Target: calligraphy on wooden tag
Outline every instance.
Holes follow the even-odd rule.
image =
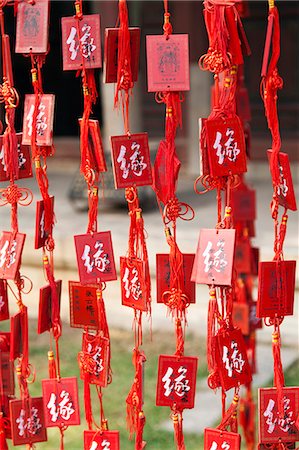
[[[145,262],[137,258],[134,259],[125,257],[120,257],[120,269],[121,291],[122,304],[142,311],[147,311],[147,298],[148,294],[147,289],[145,282]]]
[[[48,285],[41,288],[40,287],[39,300],[38,323],[37,329],[37,333],[40,334],[44,333],[46,331],[50,331],[53,326],[52,319],[52,300],[51,287],[52,286]],[[60,307],[61,296],[62,280],[56,280],[56,289],[59,302]]]
[[[8,320],[9,318],[9,306],[7,288],[7,284],[6,280],[4,280],[0,279],[0,321]]]
[[[8,280],[9,279],[13,280],[15,279],[20,266],[21,258],[26,235],[21,233],[17,233],[14,237],[12,232],[3,231],[0,240],[0,278]]]
[[[45,421],[46,427],[56,427],[78,425],[80,424],[80,415],[78,393],[77,377],[68,377],[70,378],[50,379],[42,380],[42,387],[44,406]]]
[[[18,166],[19,170],[17,179],[23,179],[32,177],[32,169],[31,160],[30,147],[26,145],[22,145],[21,140],[22,142],[22,133],[17,133],[17,140],[18,162]],[[7,165],[5,159],[4,149],[3,142],[3,136],[0,136],[0,182],[5,181],[9,181],[9,174],[7,171]]]
[[[28,53],[40,54],[47,53],[48,49],[49,12],[49,0],[38,0],[32,3],[26,2],[18,2],[16,33],[16,41],[15,52],[17,53],[30,54]]]
[[[99,335],[95,335],[85,332],[82,339],[82,350],[79,354],[78,357],[80,368],[80,377],[84,380],[87,374],[87,380],[89,383],[98,385],[102,387],[107,386],[109,369],[108,365],[109,351],[109,339],[106,338]]]
[[[229,119],[209,119],[205,122],[207,137],[207,147],[209,162],[210,176],[227,176],[231,174],[239,174],[247,171],[246,162],[246,155],[244,135],[240,120],[237,116]]]
[[[282,442],[295,442],[299,440],[299,431],[295,424],[296,419],[299,412],[299,387],[285,387],[283,390],[283,404],[284,412],[283,417],[280,417],[278,409],[276,388],[265,388],[259,389],[259,441],[263,444],[270,444]]]
[[[292,176],[288,154],[279,151],[278,158],[279,172],[280,176],[279,185],[275,187],[277,197],[280,205],[288,209],[295,211],[297,210],[296,200],[293,183]],[[268,159],[271,160],[272,150],[268,150]],[[273,179],[273,173],[272,176]]]
[[[111,138],[112,152],[112,159],[115,187],[116,189],[129,187],[133,185],[139,186],[150,185],[152,184],[152,173],[148,140],[148,133],[140,133],[131,135],[113,136]]]
[[[61,19],[62,35],[63,70],[79,70],[83,68],[83,64],[85,69],[93,69],[102,67],[101,48],[100,15],[96,14],[84,15],[82,20],[78,21],[75,17],[64,17]]]
[[[231,203],[232,209],[236,216],[234,220],[241,221],[252,221],[256,219],[256,199],[255,190],[247,188],[238,187],[237,189],[231,189]]]
[[[293,315],[294,301],[295,281],[296,261],[273,261],[269,262],[259,262],[258,290],[257,317],[269,317]]]
[[[170,290],[170,271],[169,254],[156,254],[156,274],[157,296],[157,303],[163,303],[163,294]],[[183,254],[183,274],[184,272],[183,286],[181,286],[182,293],[186,295],[188,299],[188,303],[195,303],[196,292],[196,288],[195,284],[191,279],[192,267],[193,267],[195,255],[193,254]]]
[[[90,431],[84,430],[84,450],[120,450],[120,446],[119,431]]]
[[[0,368],[1,392],[3,396],[13,396],[15,393],[14,372],[14,368],[13,361],[10,361],[10,352],[8,351],[2,351],[1,349],[0,354]]]
[[[53,141],[53,129],[54,111],[55,95],[51,94],[42,94],[39,101],[38,110],[36,121],[36,144],[39,146],[51,146]],[[33,128],[35,104],[35,94],[26,94],[25,97],[24,110],[22,144],[25,145],[31,145],[31,143]]]
[[[204,433],[204,450],[240,450],[241,440],[241,436],[237,433],[229,432],[224,430],[205,428]]]
[[[40,200],[36,202],[36,211],[35,232],[35,249],[38,249],[45,246],[46,244],[47,238],[49,237],[49,233],[47,233],[44,227],[45,223],[44,221],[45,217],[44,200]],[[50,196],[51,202],[51,209],[54,215],[54,196]],[[51,228],[51,234],[52,232],[53,224]]]
[[[45,423],[43,405],[43,397],[30,397],[29,399],[21,400],[10,400],[10,413],[12,433],[12,439],[14,445],[30,444],[47,441],[47,433]]]
[[[74,236],[76,251],[78,269],[81,284],[91,284],[99,281],[104,282],[116,280],[117,278],[110,230],[103,232],[98,232],[91,234],[90,233],[81,235]]]
[[[69,281],[70,314],[70,326],[76,328],[83,328],[87,327],[93,329],[98,329],[99,325],[98,313],[97,298],[96,294],[97,288],[96,286],[83,285],[79,282],[73,281]]]
[[[187,34],[172,34],[168,36],[160,35],[146,35],[147,73],[148,92],[167,91],[186,91],[190,90],[189,57],[189,39]]]
[[[105,28],[104,66],[104,83],[117,83],[118,56],[118,40],[119,28]],[[140,28],[136,27],[129,27],[130,38],[131,58],[131,65],[132,81],[136,82],[138,79],[139,59],[140,51]]]
[[[190,409],[194,407],[196,384],[196,378],[198,359],[197,357],[179,357],[177,356],[159,355],[158,375],[156,397],[156,406],[167,406],[172,407],[175,402],[177,408],[188,408]]]
[[[235,230],[215,229],[201,229],[200,232],[198,245],[194,262],[191,279],[193,281],[200,284],[215,285],[231,285],[235,242]]]
[[[234,327],[240,329],[243,335],[248,335],[250,331],[249,310],[249,306],[247,303],[243,303],[233,302],[232,315],[232,322]]]
[[[249,383],[252,379],[251,370],[248,361],[244,340],[241,331],[237,329],[233,329],[235,330],[217,333],[216,339],[216,356],[217,366],[219,370],[220,379],[222,387],[225,391],[243,384]]]
[[[24,348],[28,348],[28,320],[27,307],[23,306],[22,311],[18,312],[13,317],[12,315],[10,320],[11,324],[10,329],[11,329],[10,338],[10,360],[13,361],[21,356]]]
[[[89,119],[88,122],[88,157],[90,165],[92,169],[98,172],[106,172],[107,170],[102,140],[99,123],[99,120]],[[79,119],[79,124],[82,133],[82,119]]]

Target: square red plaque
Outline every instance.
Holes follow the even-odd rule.
[[[235,249],[235,254],[234,265],[236,270],[238,274],[249,274],[251,273],[252,263],[252,251],[249,239],[245,238],[237,238]]]
[[[107,169],[101,134],[98,120],[90,119],[88,121],[88,157],[91,167],[98,172],[106,172]],[[79,124],[82,132],[82,119],[79,119]]]
[[[95,384],[103,387],[107,386],[109,369],[108,365],[109,351],[109,340],[106,338],[99,335],[94,335],[84,332],[82,339],[82,350],[78,356],[80,363],[81,370],[80,375],[81,379],[85,380],[85,375],[89,375],[87,381],[92,384]]]
[[[204,450],[240,450],[241,438],[239,434],[216,429],[206,428],[204,431]]]
[[[291,170],[289,160],[288,154],[279,151],[278,159],[280,178],[280,184],[276,189],[276,193],[278,197],[279,204],[288,209],[295,211],[297,210],[296,200],[293,183]],[[271,160],[272,150],[268,150],[268,159]],[[273,179],[273,173],[272,176]]]
[[[252,221],[256,219],[256,199],[255,190],[239,186],[231,191],[231,204],[234,216],[234,221]]]
[[[54,111],[55,95],[51,94],[43,94],[40,99],[38,110],[36,126],[36,142],[38,146],[51,146],[53,139],[53,127]],[[26,94],[25,97],[24,109],[23,124],[23,128],[22,145],[31,145],[31,139],[33,128],[33,118],[35,106],[35,94]]]
[[[209,162],[210,174],[212,176],[227,176],[230,174],[239,174],[247,171],[246,162],[246,154],[244,134],[240,120],[236,115],[236,117],[223,120],[224,119],[208,119],[205,124],[206,125],[207,139],[207,146]]]
[[[73,377],[68,378],[62,378],[58,381],[57,379],[50,379],[42,380],[42,388],[44,403],[44,410],[46,427],[54,427],[78,425],[80,424],[80,416],[78,392],[77,378]]]
[[[76,328],[83,328],[87,327],[93,329],[98,329],[99,325],[98,318],[98,314],[97,299],[96,295],[97,287],[95,286],[81,285],[80,282],[73,281],[69,281],[70,312],[70,326]]]
[[[0,279],[0,321],[8,320],[9,318],[9,306],[7,290],[7,284],[6,280],[4,280]]]
[[[249,312],[249,306],[247,303],[243,303],[233,302],[232,316],[232,320],[233,326],[240,329],[243,335],[248,335],[250,331]]]
[[[10,400],[10,413],[12,432],[13,445],[33,444],[32,443],[47,441],[47,434],[45,424],[43,405],[43,397],[31,397],[25,401],[19,400]]]
[[[133,134],[129,137],[126,135],[111,137],[113,170],[116,189],[129,187],[133,185],[140,186],[152,184],[152,172],[147,133],[140,133],[138,134]]]
[[[120,257],[120,269],[121,291],[122,304],[142,311],[147,311],[147,298],[149,294],[145,283],[145,262],[139,259],[131,259],[124,257]]]
[[[156,254],[156,273],[157,295],[157,303],[163,303],[163,293],[170,290],[170,273],[169,254]],[[195,284],[191,279],[191,274],[195,256],[194,254],[183,254],[183,262],[184,284],[181,288],[183,293],[188,297],[188,303],[195,303],[195,298],[196,288]]]
[[[14,280],[20,265],[22,253],[26,235],[18,232],[14,238],[12,233],[7,231],[3,231],[0,240],[0,278],[8,280],[9,279]]]
[[[17,179],[21,179],[28,178],[32,177],[32,169],[31,160],[30,147],[21,144],[22,138],[22,133],[17,133],[17,145],[19,164],[19,170]],[[7,172],[7,166],[5,160],[3,141],[3,136],[0,136],[0,181],[9,181],[9,175]]]
[[[269,262],[259,262],[259,274],[257,312],[257,317],[271,317],[287,315],[293,315],[294,300],[295,282],[296,261],[273,261]]]
[[[277,443],[280,441],[284,443],[289,442],[295,442],[299,440],[299,431],[296,426],[295,422],[299,412],[299,387],[287,387],[283,389],[283,396],[284,416],[280,418],[277,405],[277,395],[276,388],[265,388],[259,389],[259,442],[265,444],[272,443]]]
[[[36,202],[36,212],[35,233],[35,249],[38,249],[45,246],[49,233],[46,232],[44,226],[44,217],[45,213],[44,208],[44,200],[40,200]],[[54,215],[54,196],[51,196],[51,208]]]
[[[102,68],[101,51],[100,15],[96,14],[84,15],[79,24],[77,19],[73,17],[65,17],[61,18],[62,34],[63,70],[80,70],[83,66],[83,57],[84,59],[84,67],[87,69]],[[78,25],[80,35],[78,37]]]
[[[84,450],[120,450],[120,446],[119,431],[88,431],[84,430]]]
[[[197,357],[186,357],[184,356],[180,358],[176,356],[160,355],[159,360],[157,385],[156,398],[156,406],[167,406],[172,407],[174,402],[178,408],[186,408],[190,409],[194,407],[196,384],[196,379],[198,359]]]
[[[192,273],[191,280],[200,284],[231,285],[235,242],[235,230],[215,229],[202,229],[200,232],[199,240],[194,263]]]
[[[104,62],[104,83],[117,83],[118,53],[118,36],[119,28],[105,28],[105,39]],[[131,64],[132,78],[133,82],[136,82],[138,78],[139,61],[140,47],[140,28],[134,27],[129,28],[130,36],[131,58]]]
[[[146,36],[147,70],[148,92],[165,91],[186,91],[190,90],[189,57],[189,40],[187,34],[172,34],[167,37],[163,35],[156,35]]]
[[[36,54],[47,53],[48,49],[49,10],[49,0],[38,0],[33,3],[25,2],[19,2],[18,6],[17,15],[16,42],[15,53],[21,53],[28,54],[31,52]]]
[[[14,371],[14,366],[13,361],[10,361],[10,352],[1,350],[0,355],[0,368],[1,390],[1,394],[5,396],[12,396],[15,394]]]
[[[105,282],[115,280],[117,279],[113,250],[110,231],[106,231],[104,232],[99,232],[91,234],[87,234],[74,236],[75,242],[78,269],[79,273],[80,281],[83,284],[91,284],[100,281]]]
[[[219,333],[216,337],[216,356],[217,366],[219,370],[220,379],[222,387],[226,391],[237,386],[251,382],[252,378],[251,370],[248,361],[245,343],[240,330],[234,329],[235,330]]]
[[[52,286],[48,285],[40,288],[39,300],[38,323],[37,333],[40,334],[44,333],[45,331],[49,331],[52,327],[52,302],[51,287]],[[62,280],[56,280],[56,288],[59,301],[60,306],[61,292],[62,284]]]

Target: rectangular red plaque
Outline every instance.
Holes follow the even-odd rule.
[[[106,172],[107,169],[101,134],[100,130],[99,121],[92,119],[88,119],[88,157],[91,167],[98,172]],[[82,126],[82,119],[79,119],[80,130]]]
[[[167,406],[172,407],[174,402],[178,408],[186,408],[190,409],[194,407],[196,384],[196,379],[198,359],[197,357],[181,357],[164,355],[160,355],[159,360],[157,386],[156,397],[156,406]]]
[[[157,303],[163,303],[163,292],[169,291],[170,285],[170,273],[169,254],[156,254],[156,274],[157,296]],[[184,286],[181,287],[182,291],[188,298],[188,303],[195,303],[196,287],[195,283],[191,279],[191,274],[195,256],[194,254],[183,254],[183,262],[184,282]]]
[[[199,240],[193,267],[191,279],[193,281],[200,284],[231,285],[235,242],[235,230],[211,229],[201,229],[200,232]]]
[[[93,329],[98,329],[99,324],[98,321],[98,312],[96,292],[97,288],[96,286],[83,285],[79,282],[73,281],[69,281],[70,312],[70,326],[76,328],[83,328],[87,327]]]
[[[23,349],[28,347],[28,320],[27,307],[23,306],[22,310],[10,318],[11,323],[10,346],[10,360],[13,361],[17,358],[21,356]]]
[[[9,318],[9,306],[7,290],[7,284],[6,280],[4,280],[0,279],[0,321],[8,320]]]
[[[84,450],[120,450],[120,446],[119,431],[88,431],[84,430]]]
[[[75,17],[65,17],[61,18],[62,34],[63,70],[78,70],[82,69],[84,60],[84,67],[87,69],[102,68],[101,45],[100,20],[100,15],[96,14],[84,15],[82,20],[78,21]],[[79,32],[80,36],[78,36],[78,26],[79,28]]]
[[[55,95],[51,94],[43,94],[40,98],[37,117],[36,128],[36,142],[38,146],[51,146],[53,141],[53,129],[54,111]],[[23,128],[22,145],[31,145],[31,139],[33,128],[33,118],[35,106],[35,94],[26,94],[25,97],[24,109],[23,124]]]
[[[237,238],[235,249],[235,253],[234,266],[238,274],[249,274],[251,273],[252,263],[252,254],[250,242],[248,238]]]
[[[1,387],[1,391],[2,395],[7,396],[12,396],[15,394],[14,371],[14,366],[13,361],[10,361],[10,352],[8,351],[1,351],[0,354],[0,371]],[[2,332],[1,334],[1,338],[3,336]],[[9,348],[6,349],[9,350]]]
[[[20,53],[29,54],[30,52],[37,54],[47,53],[48,49],[49,10],[49,0],[37,0],[31,3],[27,2],[19,2],[18,7],[17,14],[16,43],[15,52]]]
[[[117,83],[118,52],[118,34],[119,28],[106,28],[105,31],[104,70],[104,83]],[[132,79],[135,83],[138,79],[139,60],[140,48],[140,28],[136,27],[129,27],[130,36],[131,58],[131,65]]]
[[[32,178],[32,167],[31,160],[30,147],[26,145],[21,145],[22,137],[22,133],[17,133],[17,145],[19,165],[19,170],[17,179]],[[7,172],[7,167],[5,159],[3,141],[3,136],[0,136],[0,181],[9,181],[9,175]]]
[[[39,300],[38,323],[37,333],[40,334],[44,333],[45,331],[49,331],[52,327],[52,300],[51,289],[50,284],[40,288]],[[58,298],[60,303],[61,296],[62,280],[56,280],[56,287]]]
[[[14,238],[12,233],[7,231],[3,231],[0,240],[0,278],[8,280],[9,279],[13,280],[15,279],[20,265],[22,253],[26,235],[18,232]]]
[[[154,35],[146,36],[147,70],[148,92],[167,91],[186,91],[190,90],[189,57],[189,40],[187,34],[172,34],[167,37],[163,35]]]
[[[210,174],[209,163],[207,148],[207,144],[203,134],[202,133],[205,128],[205,124],[207,120],[206,118],[200,118],[198,119],[199,129],[199,148],[200,170],[200,174],[201,176],[208,175]]]
[[[148,140],[148,133],[140,133],[129,135],[115,136],[111,136],[113,172],[114,172],[115,188],[125,188],[134,185],[138,186],[151,185],[152,183],[152,173]]]
[[[44,206],[44,200],[40,200],[36,202],[36,212],[35,233],[35,249],[38,249],[45,246],[49,233],[46,232],[44,228],[44,213],[45,215]],[[51,208],[54,215],[54,196],[51,196]]]
[[[246,303],[242,303],[234,302],[233,305],[232,316],[232,320],[233,326],[240,329],[243,335],[248,335],[250,331],[250,329],[249,324],[250,326],[249,317],[249,305]]]
[[[231,204],[234,216],[234,221],[254,221],[256,218],[256,199],[255,190],[246,187],[241,185],[231,191]]]
[[[223,430],[207,428],[204,431],[204,450],[240,450],[241,441],[241,437],[238,433],[234,433]]]
[[[276,189],[276,193],[278,197],[279,204],[284,207],[291,210],[296,211],[297,209],[296,200],[293,183],[292,176],[288,154],[279,151],[278,159],[280,178],[280,184]],[[272,150],[268,150],[268,157],[269,161],[271,160]]]
[[[257,306],[257,317],[271,317],[289,315],[293,315],[294,300],[295,282],[296,261],[273,261],[269,262],[260,262],[259,265],[258,301]]]
[[[86,373],[88,376],[88,382],[103,387],[107,386],[108,380],[109,369],[108,365],[110,348],[109,350],[109,339],[106,338],[99,335],[95,335],[85,332],[82,339],[82,351],[79,353],[78,357],[81,369],[80,376],[84,380]]]
[[[110,230],[104,232],[97,232],[92,234],[88,233],[88,234],[74,236],[76,251],[78,269],[81,284],[91,284],[98,281],[105,282],[118,279],[117,278]]]
[[[142,311],[147,311],[147,301],[149,293],[146,286],[145,281],[145,262],[139,259],[131,259],[124,257],[120,257],[120,269],[121,291],[122,304]]]
[[[285,387],[283,390],[283,397],[284,415],[281,419],[278,412],[277,397],[277,393],[276,388],[265,388],[259,389],[259,442],[265,444],[284,442],[282,443],[299,441],[299,431],[296,426],[295,422],[299,412],[299,387]]]
[[[58,381],[57,379],[50,379],[42,380],[42,388],[44,404],[45,423],[47,428],[48,427],[80,425],[80,415],[78,393],[77,377],[70,377],[68,378],[62,378]]]
[[[209,119],[206,121],[207,145],[209,162],[210,174],[212,176],[227,176],[230,174],[239,174],[247,171],[246,162],[246,152],[244,134],[240,120],[236,115],[235,117],[223,120],[224,119]]]
[[[13,445],[33,444],[31,443],[43,442],[47,441],[47,431],[46,431],[42,397],[31,397],[25,401],[19,400],[10,400],[10,413],[12,432]]]

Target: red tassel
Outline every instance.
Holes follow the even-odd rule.
[[[242,428],[246,444],[246,450],[255,450],[255,404],[252,398],[251,387],[250,385],[247,390],[246,398],[241,398],[240,402],[239,415],[239,421]]]
[[[54,353],[51,349],[49,352],[48,350],[48,369],[49,377],[50,379],[54,379],[57,378],[56,361],[55,363]]]
[[[61,320],[60,318],[59,301],[56,284],[54,277],[53,270],[50,264],[47,256],[45,255],[43,258],[43,262],[46,273],[51,289],[51,293],[52,319],[51,317],[52,323],[52,327],[54,338],[57,340],[61,336],[62,328]]]
[[[89,430],[92,430],[93,419],[91,402],[90,385],[89,380],[88,382],[89,375],[85,373],[84,382],[84,403],[85,413],[85,417],[88,427]]]
[[[51,236],[53,228],[54,222],[54,217],[53,204],[49,195],[48,188],[48,180],[46,172],[41,166],[39,157],[35,159],[36,178],[40,191],[42,197],[44,202],[44,228],[46,233]]]
[[[96,232],[97,230],[97,226],[98,206],[98,189],[96,186],[92,186],[89,188],[88,197],[89,208],[88,213],[88,224],[87,233],[92,232]]]
[[[172,414],[172,417],[174,429],[174,438],[177,450],[185,450],[184,436],[183,433],[183,421],[182,412],[180,411],[174,410]]]
[[[143,450],[146,446],[146,441],[143,440],[143,431],[145,424],[146,420],[143,411],[140,411],[138,415],[138,419],[136,433],[135,446],[135,450]]]
[[[216,297],[216,292],[215,288],[210,288],[210,295],[208,308],[207,331],[207,360],[208,370],[210,373],[214,371],[216,366],[215,357],[215,347],[214,343],[215,339],[214,339],[216,332],[216,315],[218,311],[218,307]]]
[[[272,335],[272,347],[274,363],[274,385],[277,390],[277,395],[278,411],[281,418],[284,414],[283,393],[283,388],[285,384],[284,377],[283,369],[282,365],[280,348],[281,344],[280,339],[279,324],[276,328]]]
[[[8,450],[8,446],[6,440],[6,436],[4,422],[3,414],[4,413],[0,412],[0,450]]]
[[[231,404],[224,414],[221,422],[217,427],[217,429],[223,430],[224,429],[228,426],[229,426],[237,410],[239,399],[239,397],[237,393],[235,393],[233,400]]]

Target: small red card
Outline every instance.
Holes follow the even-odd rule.
[[[8,280],[9,279],[13,280],[15,279],[20,266],[21,258],[26,235],[21,233],[17,233],[14,238],[12,233],[7,231],[3,231],[0,240],[0,278]]]
[[[189,57],[189,39],[187,34],[172,34],[167,37],[163,35],[154,35],[146,36],[147,71],[148,92],[167,91],[186,91],[190,90]]]
[[[84,450],[120,450],[120,446],[119,431],[103,431],[97,430],[99,431],[84,431]]]
[[[0,279],[0,321],[8,320],[9,318],[9,305],[7,291],[7,284],[6,280],[4,280]]]
[[[234,216],[234,221],[252,221],[256,219],[256,199],[255,190],[239,186],[235,189],[231,189],[231,203],[232,209]]]
[[[27,307],[23,306],[22,310],[10,318],[11,323],[10,346],[10,360],[14,361],[15,359],[20,357],[23,351],[23,348],[28,348],[28,320]]]
[[[117,83],[118,53],[118,36],[119,28],[105,28],[105,40],[104,63],[104,83]],[[130,36],[131,58],[131,63],[132,81],[136,82],[138,78],[139,61],[140,47],[140,28],[134,27],[130,27],[129,30]]]
[[[225,391],[243,384],[250,383],[252,379],[251,370],[248,361],[244,340],[241,331],[237,329],[233,329],[235,330],[218,333],[216,337],[216,359],[220,377],[221,385]]]
[[[45,246],[49,233],[46,232],[44,228],[44,217],[45,213],[44,206],[44,200],[40,200],[36,202],[36,212],[35,233],[35,249],[38,249]],[[51,208],[54,215],[54,196],[51,196]]]
[[[88,156],[89,162],[93,170],[100,172],[106,172],[107,169],[101,134],[98,120],[90,119],[88,121]],[[82,119],[79,119],[80,130],[81,129],[82,123]]]
[[[251,251],[251,247],[249,239],[243,238],[245,239],[239,239],[237,238],[235,250],[235,254],[234,265],[236,270],[238,274],[250,274],[252,266],[251,261],[252,252]]]
[[[240,329],[243,335],[248,335],[250,331],[250,329],[249,324],[250,326],[249,317],[249,306],[247,303],[243,303],[233,302],[232,317],[232,322],[234,327]]]
[[[15,52],[27,54],[31,53],[38,54],[47,53],[48,49],[49,10],[49,0],[38,0],[32,3],[26,2],[19,2],[18,6],[17,15],[16,42]]]
[[[206,139],[203,138],[204,135],[202,134],[204,127],[205,129],[205,124],[207,120],[206,118],[200,118],[198,119],[199,131],[199,149],[200,169],[200,174],[201,176],[208,175],[210,174],[209,163],[208,154],[206,144]]]
[[[117,278],[110,230],[104,232],[89,233],[87,234],[74,236],[76,251],[78,269],[81,284],[97,283],[99,281],[104,282],[118,279]]]
[[[163,303],[163,293],[169,290],[170,286],[170,273],[169,254],[156,254],[156,274],[157,296],[157,303]],[[183,254],[183,264],[184,280],[184,284],[181,288],[183,293],[188,297],[188,303],[195,303],[196,289],[195,283],[191,279],[191,274],[195,256],[194,254]]]
[[[79,21],[74,17],[65,17],[61,18],[62,34],[63,70],[80,70],[83,66],[83,60],[85,69],[92,69],[102,67],[101,50],[100,16],[101,15],[96,14],[84,15],[81,21]],[[80,36],[78,36],[78,26],[79,28],[79,32]]]
[[[99,325],[98,318],[98,312],[96,292],[97,288],[96,286],[81,285],[80,282],[73,281],[69,281],[70,312],[70,326],[76,328],[83,328],[87,327],[93,329],[98,329]]]
[[[10,400],[10,413],[12,433],[12,438],[14,446],[25,444],[47,441],[47,431],[46,431],[42,397],[31,397],[26,400]]]
[[[231,174],[239,174],[247,171],[246,162],[246,155],[244,134],[240,120],[236,115],[236,117],[223,120],[224,119],[209,119],[206,121],[207,143],[209,163],[210,173],[211,176],[227,176]]]
[[[54,113],[55,95],[51,94],[43,94],[40,98],[40,102],[39,104],[36,125],[36,142],[38,146],[51,146],[53,141],[53,127]],[[35,105],[35,94],[26,94],[25,97],[24,109],[23,124],[23,128],[22,145],[31,145],[31,139],[33,128],[33,120]]]
[[[277,405],[277,393],[276,388],[265,388],[259,389],[259,442],[265,444],[269,443],[288,442],[295,442],[299,440],[299,431],[296,427],[295,423],[299,410],[299,387],[285,387],[283,390],[283,396],[284,416],[280,418]]]
[[[28,178],[32,177],[32,169],[31,160],[30,147],[21,144],[22,138],[22,133],[17,133],[17,143],[19,166],[19,170],[17,179],[21,179]],[[5,160],[4,150],[3,143],[3,136],[0,136],[0,181],[9,181],[9,175],[7,172],[7,166]]]
[[[250,309],[249,310],[250,328],[251,331],[253,331],[257,329],[261,329],[263,326],[263,324],[262,319],[257,317],[257,302],[255,301],[251,301],[249,304]]]
[[[133,185],[139,186],[150,185],[152,184],[152,172],[149,147],[148,142],[148,137],[147,133],[140,133],[131,135],[113,136],[111,137],[112,153],[112,158],[115,186],[116,189],[129,187]]]
[[[120,269],[121,291],[122,304],[142,311],[147,311],[147,299],[149,294],[145,283],[145,264],[143,260],[137,259],[132,259],[125,257],[120,257]]]
[[[259,265],[257,317],[273,317],[278,316],[293,315],[294,301],[295,281],[296,261],[273,261],[269,262],[260,262]]]
[[[13,361],[10,361],[10,352],[0,350],[0,378],[1,382],[0,386],[1,390],[1,395],[8,396],[12,396],[15,394],[14,371],[14,366]]]
[[[77,377],[70,377],[68,378],[60,378],[59,381],[56,379],[50,379],[42,380],[42,388],[44,404],[45,423],[47,427],[56,427],[78,425],[80,424],[80,415],[78,393]]]
[[[240,450],[241,441],[241,437],[239,434],[217,429],[206,428],[204,431],[204,450]]]
[[[231,229],[201,229],[194,263],[192,273],[191,280],[200,284],[231,285],[235,242],[235,230]]]
[[[278,160],[280,176],[280,184],[276,189],[276,193],[278,197],[279,204],[288,209],[295,211],[297,210],[296,200],[293,183],[291,170],[289,160],[288,154],[279,151]],[[268,155],[269,161],[271,158],[272,150],[268,150]]]
[[[48,285],[40,288],[39,300],[38,323],[37,333],[40,334],[44,333],[46,331],[50,331],[52,327],[52,302],[51,287],[52,286]],[[62,280],[56,280],[56,287],[58,298],[60,303],[61,296]]]
[[[85,380],[85,375],[88,375],[87,381],[92,384],[95,384],[103,387],[107,386],[109,369],[108,365],[109,355],[109,339],[106,338],[99,335],[94,335],[84,332],[82,339],[82,351],[79,353],[78,358],[81,370],[80,375],[81,379]]]
[[[164,355],[160,355],[159,358],[158,374],[156,396],[156,406],[167,406],[172,407],[174,402],[178,408],[186,408],[190,409],[194,407],[196,387],[196,379],[198,359],[197,357],[181,357]]]

